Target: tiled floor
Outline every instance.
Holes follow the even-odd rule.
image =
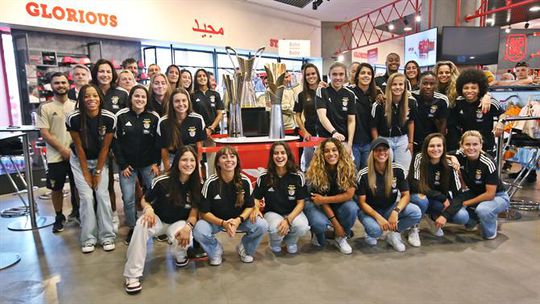
[[[502,228],[497,239],[483,242],[477,233],[467,232],[460,227],[450,224],[443,238],[435,238],[425,231],[421,233],[423,245],[419,248],[408,247],[406,253],[398,253],[388,248],[384,242],[373,248],[364,245],[362,227],[358,222],[354,228],[356,235],[352,241],[354,251],[351,256],[345,256],[329,245],[321,251],[312,248],[308,235],[301,240],[300,253],[295,256],[275,256],[269,251],[266,238],[258,249],[254,264],[242,264],[233,249],[240,238],[232,239],[220,234],[225,248],[224,263],[218,267],[212,267],[203,262],[191,263],[184,269],[176,269],[165,243],[150,243],[143,284],[144,289],[139,295],[129,296],[124,292],[122,273],[127,248],[122,242],[128,229],[121,226],[116,250],[108,253],[98,247],[95,252],[84,256],[80,251],[78,240],[79,228],[69,224],[63,233],[52,235],[50,227],[31,232],[12,232],[7,229],[8,224],[21,218],[0,218],[0,252],[15,251],[21,253],[21,262],[0,272],[0,303],[268,303],[533,303],[539,303],[540,295],[540,218],[537,212],[523,212],[523,218],[518,221],[501,220]],[[540,201],[540,181],[519,192],[521,197]],[[0,198],[0,210],[17,204],[14,196],[8,195]],[[39,201],[40,214],[53,215],[51,201]]]

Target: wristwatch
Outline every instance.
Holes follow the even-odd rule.
[[[401,210],[399,207],[396,207],[392,210],[395,211],[399,214]]]

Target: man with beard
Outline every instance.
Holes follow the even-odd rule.
[[[52,192],[52,200],[56,216],[52,231],[55,233],[63,231],[66,219],[62,212],[63,198],[63,189],[66,179],[66,175],[68,175],[71,189],[71,195],[72,211],[68,218],[78,220],[79,216],[79,206],[73,176],[69,165],[71,137],[66,128],[65,121],[66,117],[75,107],[75,101],[69,99],[67,95],[69,84],[67,76],[59,72],[52,74],[50,83],[53,91],[54,96],[51,101],[41,105],[38,111],[37,127],[40,128],[41,136],[45,139],[47,150],[46,149],[48,167],[47,176],[47,186]]]
[[[447,119],[449,114],[448,109],[448,98],[443,94],[436,92],[437,82],[437,77],[433,72],[428,71],[421,74],[419,80],[419,90],[411,91],[412,95],[417,101],[417,105],[415,113],[413,115],[415,128],[414,131],[414,152],[420,152],[423,144],[423,140],[431,133],[437,133],[446,134]]]
[[[400,56],[395,53],[391,53],[387,55],[385,64],[386,64],[387,69],[385,74],[381,76],[376,77],[375,80],[376,85],[383,91],[381,92],[385,92],[387,82],[389,77],[394,73],[398,72],[398,71],[400,64]]]

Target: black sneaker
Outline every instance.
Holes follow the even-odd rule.
[[[202,259],[207,258],[207,254],[201,246],[194,245],[193,247],[189,247],[187,251],[187,254],[188,258],[195,259]],[[194,241],[194,244],[196,244],[196,241]]]
[[[68,215],[67,222],[70,223],[70,222],[77,223],[79,226],[80,224],[80,217],[79,212],[75,211],[73,211]]]
[[[529,175],[528,175],[526,179],[527,183],[536,183],[537,179],[537,174],[535,170],[532,170]]]
[[[53,233],[57,233],[63,231],[64,229],[64,223],[66,220],[65,216],[62,214],[58,215],[56,215],[55,222],[54,222],[52,231]]]
[[[168,242],[168,236],[165,234],[161,234],[163,235],[160,235],[156,237],[155,236],[155,240],[159,241],[160,242]]]
[[[127,236],[125,240],[125,244],[128,245],[129,245],[132,238],[133,232],[134,232],[134,228],[130,228],[130,230],[128,232]]]

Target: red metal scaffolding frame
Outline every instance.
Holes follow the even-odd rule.
[[[337,54],[359,48],[403,37],[405,34],[400,35],[379,29],[377,27],[398,19],[402,25],[406,25],[404,19],[411,12],[406,12],[408,8],[413,8],[415,16],[420,16],[420,7],[419,0],[396,0],[370,12],[360,16],[350,21],[337,25],[336,30],[340,32],[342,40],[340,47],[335,53]],[[418,32],[419,24],[413,20],[413,24],[408,25],[414,28],[410,33]],[[397,7],[399,3],[405,3],[400,11]],[[391,37],[383,37],[385,32],[390,33]],[[429,10],[429,23],[431,23],[431,10]]]
[[[525,0],[520,2],[514,3],[513,0],[506,0],[506,5],[504,6],[489,10],[488,11],[488,6],[489,0],[481,0],[480,4],[478,8],[473,15],[467,15],[464,19],[467,23],[474,19],[480,18],[480,25],[485,27],[486,20],[488,15],[494,13],[508,10],[533,3],[537,3],[539,0]],[[456,11],[456,26],[460,25],[461,19],[460,11],[461,9],[461,0],[457,0]]]

